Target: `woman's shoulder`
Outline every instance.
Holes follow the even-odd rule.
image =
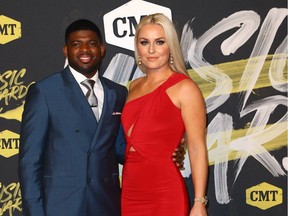
[[[174,72],[173,76],[177,83],[179,87],[194,87],[196,85],[197,87],[197,85],[192,79],[189,75],[184,74],[176,72]]]
[[[176,88],[175,90],[181,95],[192,95],[201,93],[201,92],[196,82],[191,78],[187,75],[178,73],[175,75],[178,77],[179,81],[175,86]]]

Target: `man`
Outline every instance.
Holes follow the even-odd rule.
[[[20,139],[19,162],[19,176],[21,187],[23,207],[23,215],[29,216],[120,216],[120,192],[118,166],[119,158],[123,158],[125,145],[122,128],[120,126],[120,118],[127,94],[126,88],[99,75],[98,70],[105,51],[101,34],[97,26],[89,20],[79,20],[72,23],[66,30],[64,52],[69,64],[65,69],[31,86],[27,94],[22,120]],[[94,81],[91,89],[83,82],[87,79]],[[90,99],[93,95],[93,104]],[[96,97],[92,94],[96,91]]]

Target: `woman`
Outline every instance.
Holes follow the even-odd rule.
[[[122,216],[189,216],[189,207],[188,195],[182,175],[171,159],[171,154],[177,146],[185,132],[191,166],[195,197],[195,203],[190,212],[190,216],[206,216],[205,201],[205,193],[207,178],[207,153],[205,140],[206,117],[204,100],[198,87],[189,77],[186,70],[177,34],[172,22],[162,14],[155,14],[143,18],[136,30],[135,39],[135,57],[140,68],[146,75],[131,82],[127,101],[122,114],[122,121],[127,142],[125,163],[123,168],[122,203]]]

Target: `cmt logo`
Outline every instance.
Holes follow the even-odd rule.
[[[19,144],[20,142],[19,135],[13,132],[7,130],[3,130],[5,131],[0,132],[0,155],[2,155],[4,157],[8,158],[15,155],[19,153]]]
[[[260,184],[252,187],[246,190],[246,203],[252,206],[258,207],[259,208],[263,210],[265,210],[280,204],[283,202],[283,193],[282,189],[272,185],[265,182],[264,182]]]
[[[0,44],[5,44],[9,42],[17,39],[21,37],[21,23],[17,21],[3,15],[1,15],[0,18]]]
[[[133,0],[123,5],[104,15],[103,19],[104,23],[104,30],[105,34],[106,42],[113,45],[130,50],[134,51],[134,42],[135,28],[140,21],[142,17],[155,13],[163,13],[172,20],[171,10],[169,8],[157,5],[152,3],[139,0]]]

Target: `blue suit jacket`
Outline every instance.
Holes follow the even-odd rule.
[[[102,114],[98,124],[85,96],[68,68],[61,71],[31,86],[27,94],[22,120],[20,139],[19,164],[19,176],[22,194],[23,214],[29,216],[120,216],[120,194],[118,165],[116,149],[119,157],[123,158],[125,143],[120,124],[120,118],[127,94],[126,88],[103,77],[99,77],[104,89],[104,102]]]

